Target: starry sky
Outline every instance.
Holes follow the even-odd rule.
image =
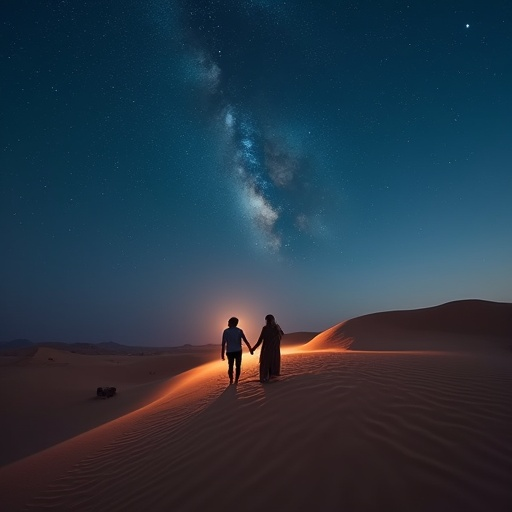
[[[403,0],[80,0],[15,0],[2,9],[0,40],[0,179],[1,271],[0,342],[22,337],[34,341],[113,342],[147,346],[217,343],[230,315],[238,316],[250,342],[254,343],[267,313],[273,313],[285,332],[324,330],[348,318],[379,311],[425,307],[465,298],[512,302],[512,5],[509,0]]]

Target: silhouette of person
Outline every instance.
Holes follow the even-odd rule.
[[[281,361],[280,346],[281,339],[284,334],[281,328],[276,322],[274,316],[269,314],[265,316],[266,324],[262,330],[257,342],[253,348],[253,352],[262,344],[260,356],[260,382],[268,382],[270,378],[280,375],[280,363]]]
[[[237,317],[233,317],[228,320],[228,328],[223,331],[222,340],[221,358],[225,361],[225,352],[228,359],[228,375],[230,380],[230,384],[233,384],[233,366],[235,366],[235,384],[238,383],[241,371],[242,351],[242,340],[244,341],[252,355],[253,351],[242,329],[237,327],[239,321]]]

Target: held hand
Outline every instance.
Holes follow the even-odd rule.
[[[225,356],[223,355],[221,355],[221,359],[224,361],[225,360]]]
[[[250,349],[250,354],[253,355],[254,353],[253,349]]]

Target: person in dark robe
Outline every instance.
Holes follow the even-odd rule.
[[[269,314],[265,317],[266,323],[262,330],[257,342],[252,349],[254,351],[262,344],[260,356],[260,382],[267,382],[272,378],[280,375],[281,358],[280,349],[280,345],[281,339],[284,333],[279,325],[277,324],[274,316]]]

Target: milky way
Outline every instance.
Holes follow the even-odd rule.
[[[107,341],[153,344],[213,343],[232,314],[257,326],[270,311],[286,330],[320,331],[350,317],[382,310],[425,307],[468,297],[510,302],[512,286],[511,117],[512,107],[510,1],[482,2],[389,2],[274,0],[61,0],[52,2],[7,2],[2,14],[0,118],[4,121],[0,154],[1,254],[0,340]]]
[[[184,46],[187,57],[185,77],[197,90],[198,98],[207,103],[205,123],[215,123],[221,146],[222,162],[225,173],[224,177],[235,189],[236,201],[239,206],[240,221],[250,223],[254,244],[271,253],[285,254],[293,252],[294,242],[299,238],[307,237],[313,240],[324,236],[326,229],[321,201],[325,193],[318,181],[319,171],[311,163],[311,157],[302,144],[301,136],[286,128],[286,119],[277,124],[252,107],[252,97],[232,85],[237,82],[237,75],[226,76],[220,63],[222,52],[216,48],[222,47],[222,27],[212,21],[216,19],[217,14],[214,8],[202,10],[190,7],[183,10],[182,17]],[[240,14],[245,14],[249,23],[255,11],[283,15],[282,5],[279,9],[265,2],[243,2],[233,4],[232,9],[240,8]],[[209,37],[204,37],[203,31],[207,32]]]

